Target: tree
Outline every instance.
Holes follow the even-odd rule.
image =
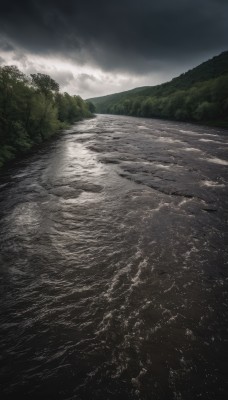
[[[35,74],[32,74],[30,75],[32,79],[32,83],[38,90],[39,91],[45,95],[45,97],[52,95],[54,93],[60,92],[59,91],[59,84],[48,75],[39,73]]]
[[[96,109],[95,105],[90,101],[87,100],[86,102],[88,106],[89,111],[93,114],[94,112],[95,114]]]
[[[43,98],[43,109],[40,116],[39,123],[39,132],[43,140],[45,138],[46,132],[48,128],[48,120],[53,120],[53,115],[57,112],[53,110],[55,109],[54,99],[54,94],[59,93],[59,87],[58,83],[49,76],[49,75],[39,73],[35,74],[31,74],[32,82],[33,86],[37,89],[37,91]]]
[[[197,120],[201,121],[202,120],[211,120],[215,118],[218,112],[218,109],[215,103],[210,103],[206,101],[200,103],[196,109],[194,116]]]

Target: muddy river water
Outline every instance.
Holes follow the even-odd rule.
[[[87,400],[207,400],[225,399],[228,391],[227,367],[228,363],[228,217],[228,131],[182,123],[126,117],[101,115],[76,124],[47,146],[0,174],[0,289],[1,293],[0,324],[1,387],[2,399]]]

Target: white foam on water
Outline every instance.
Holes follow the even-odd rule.
[[[177,314],[172,316],[168,319],[166,323],[169,324],[170,324],[174,321],[179,317],[179,313],[177,313]]]
[[[158,162],[151,162],[153,163],[149,163],[153,165],[153,167],[154,167],[167,170],[172,169],[181,169],[185,168],[181,165],[170,163],[165,164]]]
[[[133,386],[134,387],[139,389],[141,384],[140,379],[143,376],[147,373],[147,369],[143,368],[142,368],[139,373],[137,377],[136,375],[136,377],[131,379],[131,382]],[[138,393],[135,393],[139,395],[139,390],[135,391]]]
[[[186,329],[185,334],[189,339],[193,340],[197,339],[196,338],[194,334],[193,331],[187,328]]]
[[[151,210],[153,212],[159,212],[162,208],[167,207],[171,206],[170,205],[170,203],[168,203],[161,201],[157,207]]]
[[[171,138],[172,137],[166,137],[160,136],[162,137],[158,137],[154,138],[154,140],[164,143],[174,144],[178,143],[179,144],[184,144],[184,142],[180,140]]]
[[[170,291],[176,286],[175,282],[172,283],[172,284],[168,289],[164,290],[164,293],[166,293]]]
[[[150,331],[153,335],[155,333],[160,329],[162,329],[162,327],[161,323],[157,323],[154,327],[150,329]]]
[[[204,136],[219,137],[217,136],[219,135],[215,134],[203,133]]]
[[[8,185],[8,183],[4,183],[6,184],[1,184],[0,186],[0,190],[1,189]]]
[[[183,149],[184,151],[193,152],[201,152],[201,153],[203,152],[199,149],[191,147],[188,147]]]
[[[220,144],[224,145],[228,145],[228,143],[222,143],[221,141],[210,139],[206,139],[203,138],[199,139],[199,141],[207,143],[205,142],[207,142],[219,144],[222,145]]]
[[[166,165],[161,163],[153,163],[154,166],[158,168],[166,169],[170,169],[170,164],[167,165],[166,163]]]
[[[142,281],[140,278],[142,271],[145,268],[147,268],[148,262],[147,258],[146,258],[140,262],[138,268],[138,270],[134,277],[132,278],[132,282],[133,282],[132,286],[135,286],[143,282]]]
[[[212,158],[207,158],[203,159],[203,160],[213,163],[221,165],[226,165],[226,166],[228,165],[228,161],[221,159],[217,157],[210,157]]]
[[[131,269],[132,265],[131,261],[129,264],[128,264],[123,268],[119,270],[118,271],[114,276],[109,287],[107,291],[104,295],[104,298],[105,296],[110,303],[112,300],[112,294],[115,290],[115,288],[119,281],[121,277],[122,276],[129,273]]]
[[[101,333],[109,330],[110,324],[113,317],[113,315],[115,311],[115,308],[113,311],[109,311],[104,314],[103,318],[98,327],[98,328],[95,333],[96,335],[100,335]]]
[[[219,136],[215,134],[203,133],[199,133],[194,131],[186,130],[179,130],[179,132],[184,133],[185,133],[195,136],[208,136],[217,137]]]
[[[139,130],[140,129],[144,129],[148,130],[151,129],[147,127],[142,125],[138,125]]]
[[[201,184],[202,186],[211,187],[225,187],[225,184],[214,181],[206,180],[202,181]]]
[[[184,133],[185,133],[198,136],[198,135],[202,135],[201,134],[193,131],[187,130],[179,130],[179,132]]]
[[[193,200],[191,198],[187,199],[186,198],[182,200],[178,205],[180,207],[185,204]]]

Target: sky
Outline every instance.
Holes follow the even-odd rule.
[[[141,86],[154,85],[167,81],[228,49],[228,0],[89,0],[0,0],[0,65],[15,65],[26,74],[38,72],[48,74],[60,84],[60,89],[71,94],[77,94],[84,98],[94,97],[122,91]]]

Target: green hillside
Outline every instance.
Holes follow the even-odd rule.
[[[150,87],[143,87],[115,94],[90,99],[96,108],[96,113],[105,113],[146,117],[165,118],[186,121],[193,121],[209,123],[216,125],[228,127],[228,50],[204,63],[172,80],[172,81],[159,85]]]

